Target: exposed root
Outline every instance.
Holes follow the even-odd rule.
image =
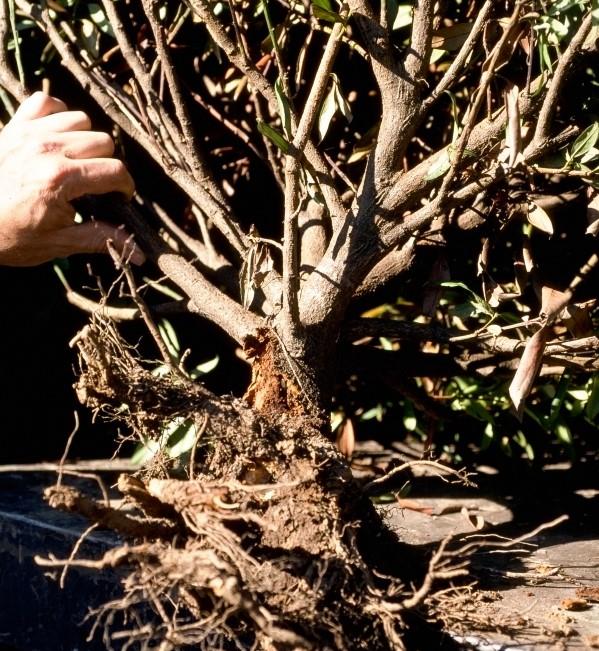
[[[97,562],[70,558],[69,566],[127,568],[122,599],[105,605],[97,614],[96,626],[105,627],[106,645],[135,644],[142,648],[255,649],[267,651],[291,649],[384,651],[403,648],[404,615],[407,609],[422,608],[436,581],[463,575],[464,562],[449,555],[444,544],[433,557],[418,590],[406,588],[405,578],[416,578],[405,550],[385,529],[368,498],[355,482],[344,458],[304,414],[276,411],[261,415],[239,400],[218,398],[201,387],[170,378],[156,378],[143,368],[110,324],[96,318],[78,339],[83,369],[77,392],[87,404],[123,419],[141,437],[154,436],[167,421],[177,416],[201,424],[192,455],[191,481],[168,477],[168,465],[142,473],[139,477],[121,476],[117,486],[126,498],[127,510],[96,502],[63,485],[47,491],[51,505],[85,514],[89,519],[141,542],[112,550]],[[60,564],[54,558],[43,565]]]
[[[457,470],[438,462],[429,460],[415,460],[406,462],[389,470],[386,474],[371,481],[364,487],[364,491],[369,495],[375,495],[385,491],[391,482],[402,473],[413,468],[425,468],[432,469],[435,475],[447,482],[446,476],[452,476],[458,482],[466,486],[475,486],[465,469]]]

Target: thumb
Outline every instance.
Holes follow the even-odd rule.
[[[72,253],[107,253],[107,241],[111,240],[116,250],[127,260],[137,265],[143,264],[147,258],[134,241],[132,236],[121,228],[117,228],[105,222],[99,221],[91,221],[83,224],[79,224],[63,229],[63,236],[67,236],[72,242]]]
[[[60,100],[40,91],[39,90],[23,101],[15,113],[11,121],[16,122],[20,122],[37,119],[52,114],[68,110],[66,104]]]

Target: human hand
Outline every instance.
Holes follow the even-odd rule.
[[[0,264],[12,266],[33,266],[56,258],[78,253],[107,252],[106,241],[112,240],[116,249],[129,256],[132,262],[139,264],[146,259],[125,231],[102,221],[94,221],[78,224],[74,221],[76,211],[70,202],[84,195],[118,192],[130,198],[134,191],[134,184],[122,161],[113,158],[114,143],[108,134],[92,131],[89,117],[81,111],[69,111],[63,102],[38,91],[22,103],[12,119],[0,133]]]

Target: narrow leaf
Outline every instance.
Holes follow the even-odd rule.
[[[449,170],[451,166],[449,150],[446,148],[434,159],[430,165],[426,175],[426,180],[434,180],[444,175]]]
[[[586,405],[585,410],[586,415],[589,420],[594,421],[599,413],[599,374],[594,376],[590,395],[588,401]]]
[[[312,0],[312,12],[315,18],[329,22],[334,23],[342,21],[342,18],[338,13],[334,11],[329,0]]]
[[[339,450],[347,459],[352,457],[355,446],[355,433],[353,424],[351,419],[348,418],[338,430],[336,442]]]
[[[541,289],[541,314],[545,316],[548,323],[552,323],[555,319],[568,303],[570,298],[570,294],[544,285]]]
[[[392,26],[392,30],[398,30],[408,26],[412,23],[412,6],[409,4],[403,4],[398,6],[397,12]]]
[[[563,443],[569,446],[572,445],[572,435],[569,427],[564,423],[558,423],[555,428],[555,433],[558,439]]]
[[[599,137],[599,122],[595,122],[585,129],[577,138],[573,144],[570,153],[571,157],[575,159],[579,159],[585,156],[595,145]]]
[[[191,379],[196,379],[201,376],[205,375],[209,373],[217,367],[219,362],[219,357],[217,354],[215,357],[194,367],[190,374]]]
[[[527,217],[528,221],[535,227],[540,230],[551,235],[552,235],[554,231],[552,222],[546,211],[536,203],[532,202],[532,207],[529,206]]]
[[[473,26],[473,23],[460,23],[441,28],[434,32],[432,40],[432,48],[450,51],[458,50],[466,40]]]
[[[289,153],[290,149],[290,143],[275,129],[266,123],[262,121],[258,121],[257,125],[260,132],[266,137],[270,140],[285,154]]]
[[[337,109],[341,112],[348,122],[351,122],[353,118],[353,115],[350,107],[342,92],[341,86],[338,77],[335,73],[331,73],[331,77],[333,81],[333,88],[335,96],[335,100]]]
[[[159,331],[170,355],[176,359],[179,357],[180,349],[180,344],[176,333],[171,323],[167,320],[163,318],[158,325]]]
[[[336,111],[336,106],[334,86],[331,86],[322,104],[318,120],[318,131],[320,140],[322,141],[326,135],[333,117]]]
[[[518,366],[516,373],[509,387],[509,394],[517,414],[520,419],[523,412],[525,399],[529,395],[542,364],[542,359],[548,334],[546,328],[540,328],[529,340],[526,345]]]
[[[284,132],[287,138],[291,138],[291,115],[289,102],[283,91],[282,84],[280,78],[277,78],[274,85],[275,94],[278,106],[279,114],[283,127]]]
[[[596,236],[599,232],[599,192],[590,201],[587,207],[587,220],[589,225],[586,230],[586,234],[590,234]]]

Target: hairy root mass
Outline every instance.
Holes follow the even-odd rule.
[[[119,486],[131,508],[119,511],[64,487],[49,488],[48,499],[55,507],[82,512],[101,524],[122,532],[131,542],[108,552],[95,566],[124,568],[124,597],[101,608],[95,624],[104,626],[107,645],[119,646],[110,630],[116,620],[129,622],[125,640],[135,648],[262,649],[375,650],[402,649],[405,610],[418,602],[393,569],[407,570],[403,547],[385,530],[369,499],[362,494],[344,459],[309,418],[290,412],[266,417],[237,399],[216,397],[196,384],[157,378],[144,369],[110,324],[96,320],[78,338],[83,370],[77,388],[80,399],[90,407],[124,420],[140,438],[156,437],[166,423],[178,416],[197,423],[198,437],[187,469],[177,468],[163,458],[137,476],[121,476]]]

